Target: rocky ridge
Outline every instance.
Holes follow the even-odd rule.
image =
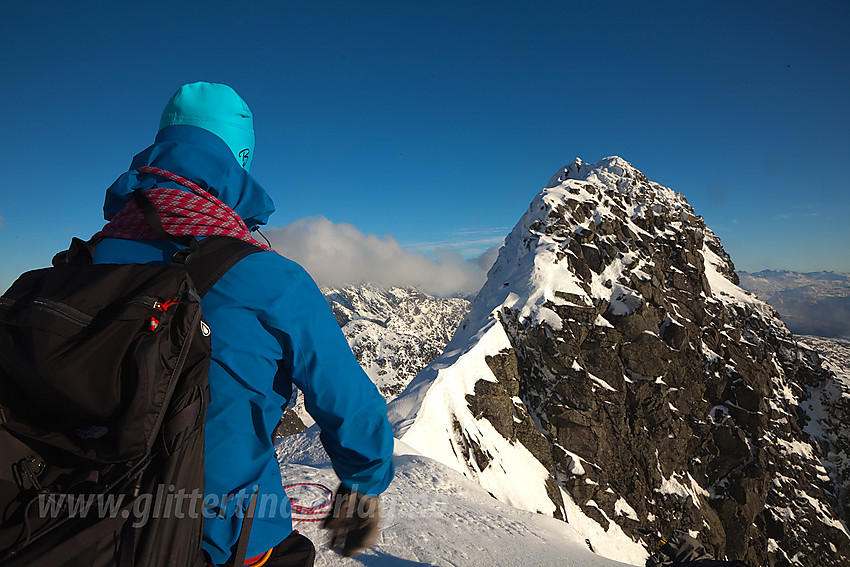
[[[719,557],[743,559],[753,565],[846,565],[850,559],[850,538],[844,524],[846,513],[839,504],[836,469],[827,470],[825,445],[804,430],[813,420],[802,407],[831,376],[809,349],[801,348],[772,308],[739,288],[733,264],[720,242],[680,194],[651,181],[626,161],[613,156],[591,166],[578,159],[557,173],[511,232],[469,314],[442,356],[420,373],[390,408],[398,437],[419,451],[473,478],[498,498],[519,507],[560,517],[578,527],[601,554],[637,564],[646,556],[641,529],[692,531]]]

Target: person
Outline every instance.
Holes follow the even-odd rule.
[[[266,223],[276,208],[268,194],[249,172],[254,156],[253,115],[245,101],[228,85],[200,82],[182,85],[166,104],[153,145],[134,156],[130,168],[107,189],[104,207],[105,228],[96,235],[95,263],[166,263],[182,245],[157,236],[133,195],[140,190],[154,206],[167,234],[199,238],[220,234],[249,241],[264,249],[242,259],[211,288],[201,303],[204,320],[211,334],[212,358],[209,373],[210,399],[206,427],[203,549],[215,566],[227,563],[234,552],[251,495],[257,489],[256,510],[250,532],[246,565],[264,560],[267,567],[292,564],[288,558],[297,557],[308,566],[316,553],[311,541],[294,531],[271,436],[293,391],[293,383],[303,393],[305,406],[321,429],[320,439],[340,480],[335,512],[326,526],[343,541],[345,555],[355,554],[373,542],[377,531],[377,497],[388,488],[394,473],[392,461],[393,438],[384,400],[355,359],[324,297],[305,269],[252,238],[252,230]],[[351,506],[374,510],[368,514],[351,513]]]

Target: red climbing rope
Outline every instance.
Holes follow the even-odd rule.
[[[333,490],[322,484],[316,483],[296,483],[284,486],[291,505],[293,522],[317,522],[322,521],[330,515],[334,494]],[[298,490],[301,487],[311,487],[319,490],[319,494],[315,494],[315,490]],[[309,501],[312,505],[303,505],[299,503]]]

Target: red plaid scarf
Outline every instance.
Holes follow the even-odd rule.
[[[159,214],[163,227],[167,233],[177,236],[190,235],[199,237],[210,236],[226,236],[246,241],[259,247],[264,250],[272,250],[272,248],[255,240],[244,222],[237,213],[217,198],[189,180],[158,168],[146,166],[138,168],[139,173],[152,174],[177,183],[195,192],[191,193],[178,189],[158,188],[147,189],[144,194],[151,202]],[[156,240],[161,238],[149,224],[135,199],[130,199],[127,203],[93,238],[114,238],[134,240]]]

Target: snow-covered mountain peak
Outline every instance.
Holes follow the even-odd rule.
[[[840,565],[850,557],[850,540],[834,495],[839,467],[824,470],[820,445],[802,432],[806,418],[798,412],[813,386],[828,379],[828,373],[798,345],[771,308],[740,288],[730,256],[681,194],[651,181],[622,158],[610,157],[590,166],[578,159],[559,171],[537,196],[507,238],[471,310],[441,356],[422,371],[389,409],[398,434],[405,443],[475,480],[503,502],[560,517],[577,527],[602,555],[640,565],[646,556],[640,529],[690,529],[718,554],[762,564]],[[810,527],[795,532],[775,527],[791,519]],[[796,558],[794,550],[809,549],[810,558]]]
[[[568,179],[583,181],[588,180],[592,175],[598,178],[605,177],[609,178],[616,177],[630,179],[636,179],[646,182],[646,177],[629,162],[618,156],[609,156],[594,164],[587,164],[578,157],[572,162],[555,173],[547,184],[547,188],[558,186]]]
[[[520,320],[560,325],[552,309],[562,304],[593,308],[605,302],[616,315],[626,315],[639,308],[643,303],[631,280],[648,281],[652,262],[650,242],[681,232],[689,235],[687,266],[702,265],[719,298],[735,296],[737,300],[752,303],[756,300],[742,291],[731,293],[732,284],[738,284],[731,259],[723,250],[719,240],[696,214],[682,195],[651,181],[624,159],[614,156],[589,165],[578,158],[553,176],[546,188],[540,192],[507,238],[476,301],[469,325],[461,325],[475,333],[495,309],[504,304],[518,311]],[[466,340],[469,335],[461,333],[457,339]]]

